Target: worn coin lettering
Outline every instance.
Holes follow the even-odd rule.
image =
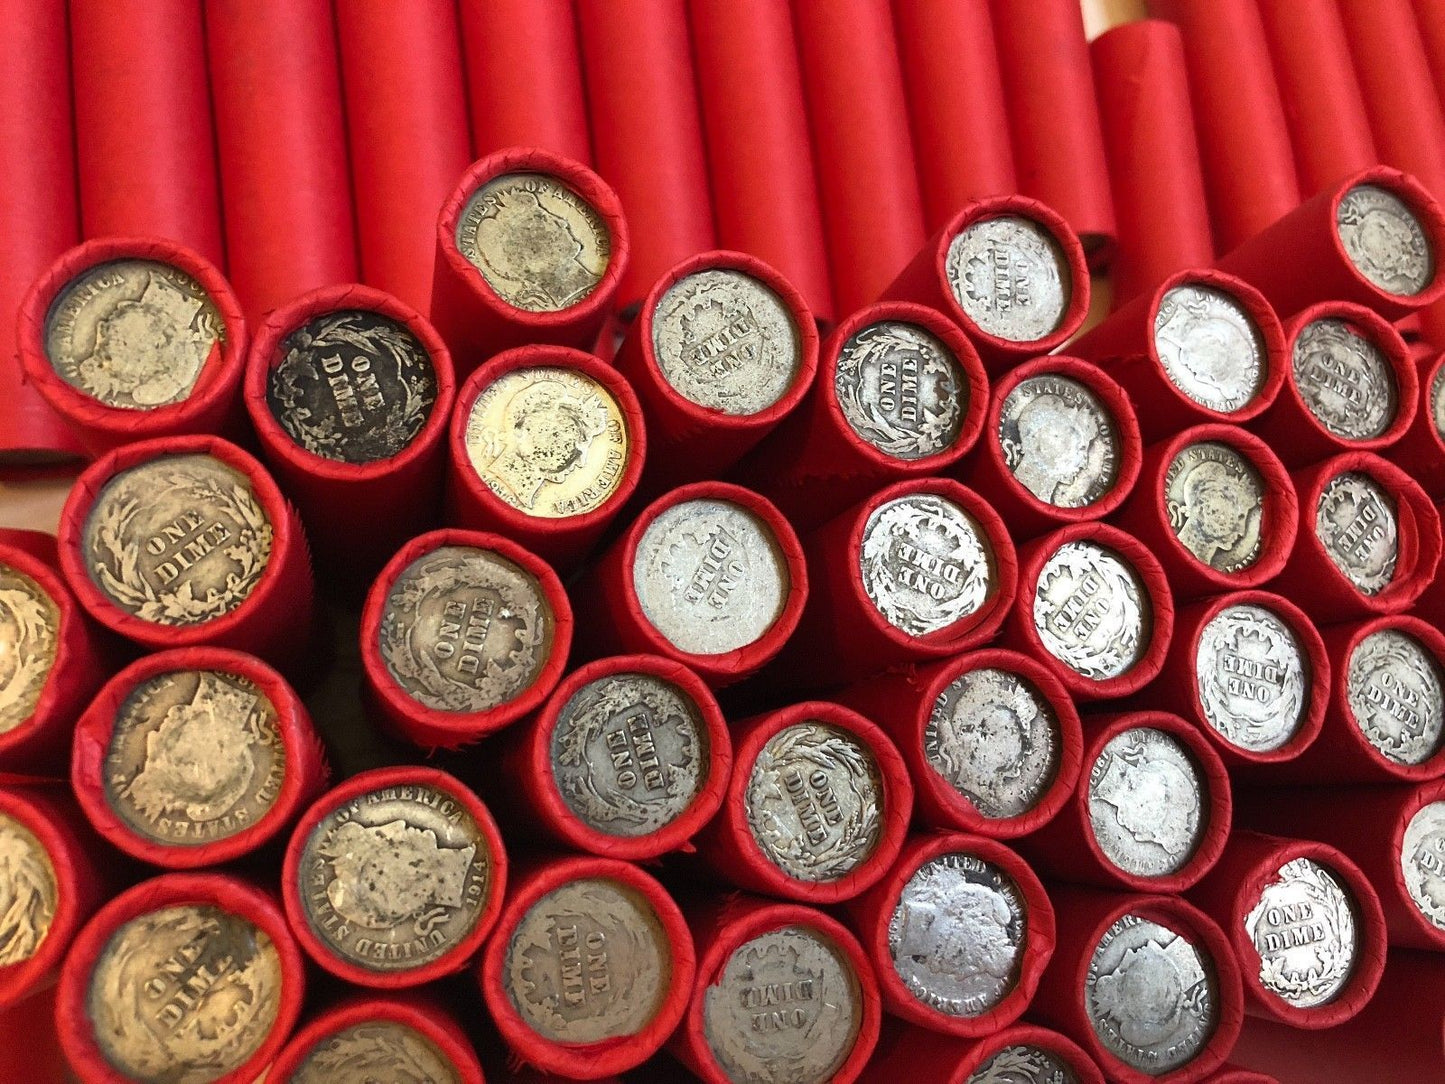
[[[1119,438],[1114,418],[1089,388],[1074,379],[1052,373],[1021,380],[1005,397],[1001,410],[997,436],[1006,466],[1017,482],[1040,501],[1058,508],[1081,508],[1096,503],[1112,490],[1118,478]]]
[[[1372,746],[1391,762],[1404,765],[1422,764],[1439,751],[1445,726],[1445,696],[1439,663],[1416,638],[1395,629],[1382,629],[1363,638],[1352,651],[1346,667],[1346,699],[1355,723]]]
[[[844,419],[854,433],[879,451],[898,460],[913,461],[944,453],[953,447],[959,436],[971,394],[966,375],[948,346],[921,326],[901,321],[882,321],[865,326],[847,340],[839,352],[834,371],[834,392]]]
[[[1206,722],[1233,746],[1251,752],[1269,752],[1287,745],[1303,722],[1312,677],[1298,638],[1290,627],[1270,609],[1250,603],[1227,606],[1214,615],[1200,632],[1195,653],[1196,689]]]
[[[1398,528],[1395,504],[1391,496],[1367,473],[1351,471],[1335,476],[1323,487],[1316,510],[1315,532],[1332,563],[1364,595],[1375,596],[1388,587],[1394,577],[1398,556]]]
[[[967,316],[985,333],[1011,342],[1026,343],[1046,338],[1059,327],[1069,307],[1073,288],[1068,261],[1053,234],[1031,218],[1010,215],[981,220],[966,226],[949,244],[944,270],[954,298]]]
[[[1230,414],[1241,410],[1254,400],[1263,386],[1267,375],[1267,352],[1262,334],[1254,320],[1237,298],[1217,288],[1188,283],[1168,289],[1161,301],[1154,322],[1155,351],[1169,380],[1186,397],[1215,412]]]
[[[60,611],[54,599],[31,577],[8,565],[0,564],[0,734],[12,731],[31,718],[47,685],[58,654],[60,635]]]
[[[1046,650],[1070,668],[1093,680],[1105,680],[1129,671],[1145,653],[1152,619],[1146,592],[1134,569],[1117,552],[1086,540],[1064,543],[1045,562],[1038,577],[1032,611],[1035,626]]]
[[[1306,857],[1286,861],[1263,888],[1258,899],[1244,919],[1244,928],[1260,958],[1259,981],[1268,991],[1297,1009],[1315,1008],[1335,1000],[1345,988],[1353,973],[1359,948],[1358,920],[1353,896],[1335,872]]]
[[[1219,572],[1238,573],[1250,567],[1259,558],[1263,541],[1261,532],[1265,508],[1265,484],[1257,469],[1236,449],[1222,442],[1206,441],[1183,447],[1168,465],[1164,482],[1164,500],[1171,528],[1181,544],[1201,563]]]
[[[1398,391],[1392,369],[1382,349],[1345,320],[1324,317],[1310,322],[1297,334],[1292,355],[1293,380],[1302,402],[1321,425],[1334,435],[1349,441],[1367,441],[1384,433],[1396,419],[1398,408]]]
[[[1435,255],[1431,242],[1420,219],[1412,208],[1394,192],[1377,185],[1365,184],[1352,187],[1341,199],[1336,211],[1336,225],[1339,238],[1350,260],[1363,276],[1386,292],[1400,296],[1411,296],[1421,293],[1433,282],[1435,275]]]
[[[1199,766],[1175,736],[1155,728],[1137,727],[1116,734],[1104,746],[1088,771],[1088,807],[1091,833],[1108,860],[1123,871],[1140,877],[1163,877],[1181,870],[1193,857],[1203,839],[1206,823],[1206,787]]]
[[[1445,929],[1445,800],[1422,805],[1412,816],[1403,835],[1400,856],[1400,864],[1407,893],[1422,916],[1436,928]]]

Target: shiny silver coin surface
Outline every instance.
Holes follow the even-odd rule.
[[[1393,371],[1382,349],[1344,320],[1324,317],[1307,324],[1296,337],[1292,355],[1292,371],[1295,387],[1308,410],[1329,432],[1345,440],[1361,441],[1380,436],[1394,422],[1398,411],[1398,391]]]
[[[1089,388],[1068,376],[1048,374],[1025,379],[1008,392],[1002,406],[997,437],[1007,468],[1019,484],[1040,501],[1059,508],[1081,508],[1096,503],[1112,490],[1118,478],[1120,440],[1113,416]]]
[[[1291,1006],[1304,1010],[1333,1002],[1347,986],[1354,971],[1360,946],[1356,902],[1337,874],[1321,864],[1305,857],[1284,862],[1244,919],[1245,930],[1260,957],[1259,981],[1267,990]]]
[[[945,260],[945,273],[954,298],[967,316],[985,333],[1010,342],[1027,343],[1046,338],[1058,328],[1070,304],[1073,286],[1067,259],[1052,233],[1030,218],[1008,215],[981,220],[968,225],[951,240]]]
[[[865,326],[847,340],[839,352],[834,371],[834,390],[843,418],[856,435],[879,451],[898,460],[913,461],[946,452],[958,440],[971,393],[965,373],[950,349],[940,339],[922,327],[902,321],[882,321]]]
[[[1439,751],[1445,729],[1445,695],[1439,663],[1415,637],[1395,629],[1381,629],[1363,638],[1353,650],[1346,665],[1346,700],[1356,725],[1373,747],[1391,762],[1403,765],[1423,764]]]
[[[1345,472],[1330,480],[1322,490],[1316,510],[1315,532],[1331,561],[1363,595],[1377,595],[1391,584],[1395,574],[1399,545],[1397,513],[1394,500],[1372,477],[1362,472]]]
[[[1209,441],[1187,445],[1177,453],[1165,471],[1164,498],[1170,526],[1179,542],[1201,563],[1214,570],[1230,574],[1243,571],[1253,565],[1261,553],[1265,498],[1265,482],[1253,464],[1232,446],[1221,442]]]
[[[1177,738],[1162,730],[1138,726],[1111,737],[1088,770],[1089,829],[1103,854],[1119,869],[1139,877],[1165,877],[1182,869],[1193,857],[1203,839],[1207,815],[1207,786],[1193,757]]]
[[[1301,644],[1289,625],[1268,608],[1250,603],[1225,606],[1201,629],[1194,657],[1196,690],[1206,723],[1232,745],[1245,751],[1259,753],[1277,750],[1290,742],[1303,722],[1313,679]]]
[[[1113,550],[1090,541],[1065,542],[1046,560],[1038,576],[1032,608],[1033,623],[1047,652],[1065,665],[1089,679],[1100,681],[1124,674],[1142,658],[1149,639],[1152,615],[1146,590],[1132,566]]]
[[[1351,188],[1339,202],[1336,212],[1337,233],[1346,253],[1358,271],[1371,282],[1386,292],[1400,296],[1413,296],[1425,290],[1434,281],[1436,257],[1431,242],[1419,217],[1397,194],[1379,185],[1363,184]]]
[[[1424,805],[1410,818],[1403,836],[1400,857],[1400,865],[1406,887],[1413,904],[1430,924],[1445,930],[1445,801],[1436,801]]]
[[[1254,400],[1266,381],[1268,362],[1265,340],[1252,316],[1238,299],[1220,289],[1186,282],[1167,291],[1159,304],[1153,328],[1154,346],[1167,378],[1184,396],[1209,409],[1227,415],[1241,410]]]

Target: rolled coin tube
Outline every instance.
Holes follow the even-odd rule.
[[[1045,1073],[1068,1074],[1054,1079],[1073,1080],[1080,1084],[1105,1084],[1098,1067],[1076,1043],[1055,1031],[1028,1023],[1017,1023],[1005,1027],[991,1035],[975,1039],[958,1038],[892,1019],[885,1021],[877,1050],[860,1079],[861,1084],[887,1084],[922,1072],[942,1084],[972,1084],[990,1079],[988,1074],[1033,1073],[1041,1080],[1051,1079]]]
[[[1217,1072],[1206,1079],[1206,1084],[1281,1084],[1277,1079],[1266,1074],[1232,1065],[1226,1065]]]
[[[1434,500],[1445,498],[1445,375],[1445,355],[1430,348],[1417,362],[1418,404],[1410,425],[1393,449],[1393,455],[1401,462],[1410,463],[1410,473]]]

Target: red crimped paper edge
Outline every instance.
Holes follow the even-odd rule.
[[[407,741],[425,748],[455,748],[484,737],[535,711],[563,676],[573,636],[574,616],[567,594],[552,568],[521,545],[501,535],[455,528],[444,528],[418,536],[400,549],[382,570],[368,592],[361,618],[360,645],[364,684],[384,722]],[[549,654],[532,684],[513,699],[489,709],[475,712],[448,712],[426,706],[409,695],[392,676],[379,650],[379,636],[388,598],[396,581],[409,565],[430,552],[447,545],[488,550],[514,563],[536,580],[552,612],[554,627]]]
[[[1111,525],[1093,521],[1066,525],[1023,546],[1019,552],[1020,574],[1016,599],[1006,621],[1001,645],[1020,651],[1045,665],[1075,698],[1088,700],[1117,698],[1134,693],[1150,682],[1163,666],[1174,623],[1174,602],[1168,581],[1158,560],[1141,541]],[[1088,540],[1118,553],[1134,570],[1150,597],[1150,642],[1138,661],[1122,674],[1102,680],[1091,680],[1052,656],[1045,647],[1034,624],[1032,610],[1039,576],[1047,559],[1065,543]]]
[[[697,848],[710,872],[744,888],[808,904],[825,905],[852,899],[876,883],[892,868],[904,843],[913,806],[914,789],[904,759],[881,728],[849,708],[830,702],[806,701],[733,724],[734,768],[721,810],[696,838]],[[746,792],[753,765],[768,741],[787,727],[808,722],[820,723],[844,730],[867,748],[878,766],[882,790],[882,828],[873,853],[847,874],[833,881],[819,882],[795,879],[772,862],[757,844],[749,827]]]
[[[659,656],[638,654],[600,658],[573,671],[557,686],[534,719],[512,731],[504,748],[500,783],[508,789],[509,796],[535,820],[528,827],[546,832],[568,847],[607,858],[641,861],[683,848],[720,808],[732,771],[733,755],[731,737],[721,710],[709,687],[693,672],[676,661]],[[582,821],[565,802],[557,786],[551,752],[552,737],[563,708],[585,686],[609,675],[641,672],[677,687],[698,709],[709,745],[706,783],[683,812],[666,825],[641,837],[608,834]]]
[[[1398,462],[1409,464],[1412,476],[1435,499],[1445,498],[1445,440],[1435,426],[1432,405],[1432,388],[1445,366],[1445,353],[1438,353],[1432,348],[1417,363],[1419,405],[1410,426],[1393,447],[1391,455]]]
[[[1312,1030],[1334,1026],[1354,1017],[1377,991],[1385,963],[1387,945],[1384,919],[1378,894],[1356,864],[1334,847],[1318,842],[1280,838],[1251,831],[1235,831],[1217,866],[1190,892],[1190,899],[1221,927],[1238,961],[1249,1012],[1298,1028]],[[1342,991],[1328,1003],[1310,1008],[1295,1007],[1267,990],[1259,978],[1262,960],[1245,927],[1245,919],[1284,863],[1302,857],[1321,864],[1341,880],[1352,895],[1359,924],[1357,937],[1358,955]]]
[[[1226,1065],[1217,1073],[1207,1078],[1206,1084],[1279,1084],[1277,1079],[1264,1073],[1260,1073],[1230,1065]]]
[[[873,963],[883,1004],[890,1014],[933,1031],[964,1038],[979,1038],[1015,1022],[1031,1003],[1056,945],[1055,909],[1037,876],[1020,856],[1000,842],[985,837],[955,832],[910,837],[886,876],[846,908],[848,918]],[[895,969],[889,945],[889,924],[904,886],[922,864],[949,853],[966,853],[999,868],[1016,884],[1026,906],[1026,936],[1014,986],[994,1007],[973,1017],[951,1016],[928,1007],[910,992]]]
[[[83,927],[63,965],[56,1007],[56,1023],[63,1052],[72,1070],[86,1084],[113,1084],[119,1077],[96,1043],[88,1013],[88,988],[96,961],[118,927],[146,913],[181,905],[210,905],[242,918],[264,932],[275,945],[281,967],[280,1005],[269,1035],[242,1066],[217,1078],[214,1084],[249,1084],[269,1065],[295,1025],[304,996],[305,972],[302,955],[273,896],[235,875],[220,873],[167,873],[138,884],[106,903]]]
[[[352,776],[325,793],[306,810],[291,833],[283,861],[281,888],[286,920],[304,954],[338,979],[371,989],[396,990],[418,986],[462,971],[476,954],[497,921],[507,889],[509,862],[499,829],[489,810],[469,788],[447,772],[422,766],[394,766],[368,770]],[[489,851],[492,865],[487,888],[488,897],[472,930],[445,955],[418,967],[394,971],[369,970],[334,953],[312,930],[301,896],[301,861],[307,841],[328,814],[347,803],[379,789],[404,786],[425,787],[443,792],[460,804],[476,823]]]
[[[573,348],[546,344],[531,344],[502,351],[475,369],[462,385],[447,431],[446,503],[449,522],[466,529],[498,532],[515,540],[549,563],[569,566],[583,556],[636,491],[647,456],[647,432],[640,403],[631,386],[618,371],[595,356]],[[579,514],[556,518],[530,515],[506,503],[484,483],[471,463],[467,445],[467,432],[474,403],[485,389],[507,374],[529,368],[555,368],[579,372],[602,386],[612,397],[622,415],[627,442],[626,462],[616,489],[600,506]]]
[[[1125,391],[1097,365],[1067,355],[1049,355],[1019,364],[995,380],[983,429],[988,435],[979,441],[977,453],[963,461],[954,473],[993,505],[1017,539],[1028,539],[1068,523],[1104,518],[1120,506],[1136,485],[1143,460],[1143,448],[1137,412]],[[1094,394],[1111,417],[1119,445],[1114,483],[1110,490],[1092,504],[1076,508],[1059,507],[1045,503],[1021,485],[1008,467],[998,438],[1006,397],[1022,382],[1038,376],[1057,376],[1074,380]]]
[[[215,265],[188,246],[159,237],[101,237],[83,242],[61,254],[26,292],[16,319],[17,349],[26,380],[37,389],[90,453],[100,455],[129,442],[199,432],[239,434],[242,424],[238,392],[246,353],[247,327],[242,308],[232,288]],[[187,399],[141,412],[108,406],[64,381],[51,365],[46,350],[46,324],[50,308],[66,286],[78,276],[99,264],[124,259],[154,260],[174,266],[200,283],[221,314],[226,338],[214,345]]]
[[[894,1084],[903,1079],[925,1079],[953,1084],[972,1084],[980,1067],[1009,1046],[1026,1045],[1047,1051],[1071,1070],[1078,1084],[1106,1084],[1099,1069],[1078,1045],[1060,1033],[1031,1023],[1015,1023],[980,1039],[963,1039],[892,1020],[885,1023],[877,1051],[862,1078],[863,1084]]]
[[[299,696],[280,674],[254,656],[216,647],[193,647],[164,651],[144,657],[124,669],[104,686],[78,721],[74,733],[70,778],[76,798],[88,822],[108,843],[132,857],[165,869],[192,869],[226,863],[256,850],[276,838],[324,788],[329,774],[324,747]],[[255,684],[278,713],[276,728],[285,752],[285,775],[272,806],[255,822],[230,836],[194,846],[167,844],[145,837],[125,823],[105,797],[105,764],[117,716],[124,702],[139,685],[159,675],[186,670],[213,670],[241,677]]]
[[[484,951],[476,971],[485,1005],[507,1045],[518,1060],[552,1074],[583,1079],[596,1079],[633,1069],[657,1051],[682,1019],[694,981],[696,959],[693,940],[681,910],[657,881],[630,862],[595,856],[558,856],[539,862],[513,879],[497,929]],[[513,935],[529,909],[550,892],[570,882],[585,879],[613,880],[643,896],[654,910],[670,949],[671,965],[668,987],[656,1015],[647,1026],[632,1035],[591,1043],[563,1043],[545,1039],[526,1024],[514,1006],[506,984],[507,955]]]

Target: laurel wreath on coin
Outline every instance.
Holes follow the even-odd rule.
[[[8,614],[17,631],[14,640],[5,645],[14,656],[8,668],[12,671],[9,680],[0,684],[0,733],[6,729],[7,715],[24,705],[23,712],[28,715],[33,708],[38,686],[43,682],[56,652],[55,624],[59,613],[51,613],[40,599],[21,586],[9,587],[0,586],[0,614]],[[18,725],[23,718],[8,719],[10,725]],[[0,577],[5,577],[5,570],[0,568]]]
[[[916,428],[906,428],[892,421],[887,414],[862,398],[864,383],[857,375],[869,363],[880,365],[892,349],[892,342],[860,342],[858,353],[846,361],[839,359],[840,373],[846,371],[850,379],[835,382],[836,393],[846,418],[867,418],[872,428],[870,443],[885,453],[897,457],[904,457],[920,448],[941,450],[950,444],[958,427],[963,398],[957,393],[939,395],[932,403],[922,394],[918,399],[920,414]]]
[[[917,539],[930,529],[937,529],[956,545],[968,537],[950,521],[933,509],[941,510],[942,500],[921,498],[927,503],[894,504],[883,509],[880,516],[888,518],[890,529],[866,531],[860,551],[862,579],[871,600],[885,619],[894,626],[916,635],[959,621],[978,607],[973,605],[977,581],[987,581],[988,573],[977,563],[967,569],[963,581],[954,586],[952,597],[946,600],[933,600],[932,613],[926,614],[918,607],[907,604],[895,574],[888,561],[894,543],[901,538]]]
[[[974,1079],[994,1080],[1004,1082],[1027,1082],[1031,1084],[1067,1084],[1068,1079],[1062,1069],[1050,1064],[1051,1059],[1042,1051],[1024,1046],[1010,1046],[999,1052],[983,1066],[984,1074]]]
[[[1098,638],[1097,641],[1073,641],[1068,646],[1066,663],[1084,676],[1100,681],[1118,672],[1113,664],[1116,657],[1133,658],[1138,646],[1139,634],[1132,625],[1125,625],[1112,636]],[[1035,596],[1047,595],[1058,581],[1067,576],[1069,580],[1075,580],[1074,570],[1058,568],[1045,573],[1039,580]],[[1097,574],[1112,579],[1115,590],[1119,588],[1119,578],[1114,571],[1100,569]],[[1119,595],[1127,593],[1119,589]]]
[[[1301,970],[1288,968],[1285,954],[1261,958],[1260,979],[1270,989],[1289,999],[1298,1001],[1322,998],[1337,988],[1341,974],[1341,964],[1347,964],[1349,957],[1326,960],[1317,953],[1319,964]],[[1287,863],[1291,881],[1303,889],[1322,925],[1328,930],[1339,932],[1351,929],[1355,926],[1354,914],[1345,893],[1330,886],[1326,881],[1324,872],[1318,865]]]

